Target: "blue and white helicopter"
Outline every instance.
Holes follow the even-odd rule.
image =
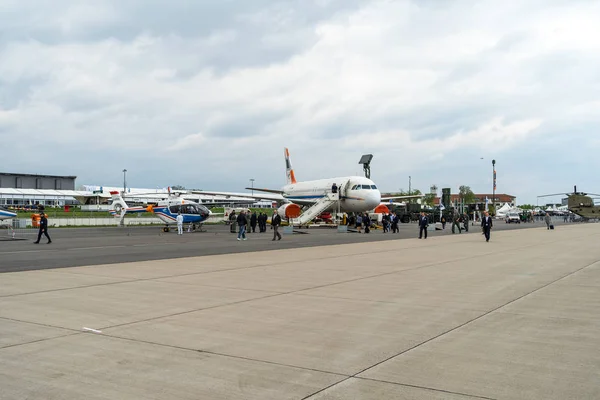
[[[120,218],[120,225],[124,225],[124,218],[126,214],[131,214],[149,212],[154,214],[165,223],[164,232],[169,232],[170,228],[169,226],[175,224],[178,213],[183,214],[183,224],[189,224],[194,231],[197,226],[200,230],[202,225],[209,217],[212,213],[207,207],[201,204],[179,197],[179,194],[173,194],[169,191],[168,198],[146,206],[135,206],[131,207],[126,203],[121,194],[117,191],[111,191],[112,203],[109,212],[112,215]]]

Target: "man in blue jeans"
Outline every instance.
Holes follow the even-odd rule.
[[[245,236],[246,226],[248,222],[244,211],[241,211],[237,218],[237,222],[239,227],[239,232],[237,238],[238,241],[244,239],[242,240],[246,240],[246,234]]]

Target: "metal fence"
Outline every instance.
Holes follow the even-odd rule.
[[[2,226],[4,232],[2,236],[3,240],[20,240],[36,238],[37,230],[30,225],[28,225],[26,219],[13,219],[4,222]]]

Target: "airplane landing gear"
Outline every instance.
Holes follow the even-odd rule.
[[[163,232],[168,233],[170,230],[171,229],[167,226],[166,226],[164,227],[163,228]]]

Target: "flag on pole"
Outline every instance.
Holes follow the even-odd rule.
[[[485,211],[488,211],[488,207],[489,201],[488,197],[486,195],[485,202]]]

